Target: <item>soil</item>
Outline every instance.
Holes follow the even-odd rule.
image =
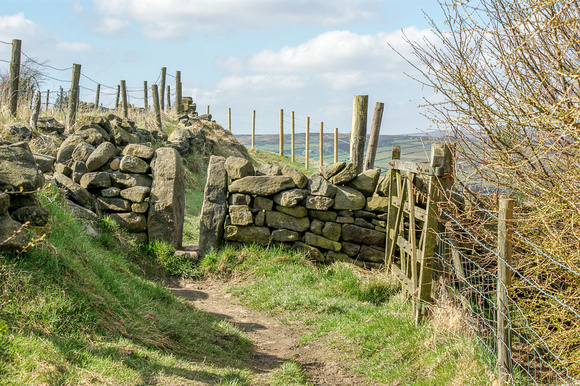
[[[359,375],[350,373],[345,369],[345,365],[338,360],[338,356],[320,340],[303,344],[299,343],[301,336],[307,331],[307,327],[298,322],[292,322],[286,325],[268,314],[250,309],[242,305],[227,290],[232,284],[217,280],[208,279],[201,281],[175,278],[166,283],[166,287],[175,294],[193,303],[195,307],[229,321],[243,331],[246,337],[252,342],[253,352],[251,360],[252,370],[259,380],[267,380],[271,372],[280,366],[287,360],[293,360],[300,365],[311,383],[315,385],[367,385],[371,384]]]

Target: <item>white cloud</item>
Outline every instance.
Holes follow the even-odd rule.
[[[71,10],[75,13],[79,14],[83,12],[84,10],[84,8],[80,1],[74,1],[71,5]]]
[[[64,51],[89,51],[93,49],[93,48],[90,44],[81,42],[60,42],[57,44],[57,48]]]
[[[44,32],[42,28],[30,20],[26,19],[25,14],[21,12],[14,15],[0,16],[0,40],[10,42],[14,39],[27,40],[38,40],[37,36],[43,36]]]
[[[103,33],[108,34],[114,34],[121,31],[131,24],[125,20],[121,20],[117,18],[107,17],[97,22],[96,30]]]
[[[105,18],[110,17],[118,18],[121,14],[128,20],[137,22],[142,24],[143,33],[151,37],[166,38],[184,36],[195,31],[209,32],[257,30],[274,26],[289,25],[321,25],[329,27],[377,20],[382,6],[382,0],[276,0],[192,0],[188,1],[176,0],[93,0],[97,9]]]
[[[428,30],[422,31],[418,30],[414,27],[410,27],[402,31],[398,31],[387,33],[381,32],[374,35],[363,35],[348,31],[332,31],[326,32],[304,43],[294,47],[286,46],[277,51],[265,50],[253,55],[245,61],[245,68],[251,71],[285,73],[312,71],[319,72],[355,70],[386,71],[399,67],[405,61],[390,47],[396,47],[399,51],[407,49],[403,39],[403,32],[411,38],[416,38],[430,34]],[[228,61],[234,61],[230,57]]]
[[[267,92],[268,93],[276,92],[276,90],[295,90],[303,88],[306,85],[307,79],[299,76],[277,75],[269,74],[257,74],[259,75],[239,76],[227,76],[221,79],[217,84],[217,88],[221,90],[252,90],[253,93]]]

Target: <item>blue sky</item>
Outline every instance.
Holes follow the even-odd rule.
[[[21,39],[23,53],[39,61],[48,60],[51,66],[65,70],[75,63],[82,64],[81,100],[94,101],[95,81],[103,84],[101,100],[107,107],[114,103],[114,91],[104,86],[115,87],[121,79],[126,80],[131,102],[138,106],[143,106],[143,81],[147,79],[149,85],[157,81],[161,67],[166,67],[169,75],[181,70],[184,96],[192,96],[203,113],[208,105],[214,117],[223,126],[227,126],[227,108],[231,107],[233,132],[249,133],[252,109],[256,111],[258,133],[277,132],[279,109],[284,109],[286,125],[291,111],[295,111],[297,132],[304,131],[305,116],[311,117],[311,130],[318,130],[321,120],[329,133],[335,126],[343,133],[350,131],[353,95],[369,95],[369,125],[375,101],[386,103],[381,134],[415,133],[429,130],[429,124],[417,106],[430,92],[404,74],[414,72],[389,46],[393,46],[411,59],[410,49],[402,39],[402,29],[413,41],[431,36],[423,11],[437,20],[441,12],[436,0],[129,0],[101,0],[57,1],[2,0],[0,4],[0,41],[11,42],[13,38]],[[71,72],[46,69],[49,78],[42,85],[43,89],[58,90],[59,86],[70,87]],[[10,60],[10,45],[0,44],[0,59]],[[174,78],[168,75],[167,84],[174,88]],[[6,71],[8,64],[0,61],[0,70]]]

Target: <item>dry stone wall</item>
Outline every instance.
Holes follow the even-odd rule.
[[[222,238],[231,242],[263,244],[280,243],[289,248],[305,251],[312,258],[322,262],[344,261],[367,267],[377,267],[384,262],[388,198],[380,176],[380,169],[373,169],[357,175],[355,165],[341,162],[325,166],[309,177],[292,168],[273,165],[264,165],[256,168],[245,159],[236,157],[212,157],[208,171],[208,177],[202,214],[200,236],[200,250],[203,254],[215,249]]]
[[[62,143],[52,155],[32,153],[29,145],[30,139],[22,128],[10,127],[9,131],[25,141],[14,143],[0,143],[0,192],[7,192],[0,195],[0,249],[18,249],[23,247],[25,240],[23,231],[14,236],[16,229],[22,229],[25,223],[34,226],[45,226],[49,213],[38,205],[33,193],[44,186],[45,179],[57,184],[68,198],[71,209],[81,217],[93,220],[107,214],[122,227],[134,234],[139,241],[164,240],[177,248],[181,248],[185,201],[185,183],[179,149],[186,148],[192,153],[192,142],[180,143],[195,138],[194,129],[181,129],[190,132],[188,136],[174,141],[167,141],[167,145],[156,149],[150,144],[155,140],[159,145],[168,139],[164,133],[137,128],[133,121],[110,114],[105,117],[83,117],[70,133],[64,133],[64,127],[52,118],[39,121],[39,130],[55,134]]]

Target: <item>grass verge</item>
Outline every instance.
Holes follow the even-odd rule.
[[[196,309],[145,277],[163,275],[165,271],[155,253],[160,250],[142,248],[107,221],[99,237],[93,239],[85,234],[81,224],[65,210],[65,203],[54,189],[40,194],[44,206],[50,210],[52,229],[50,235],[39,245],[23,254],[0,254],[0,384],[70,384],[93,383],[120,384],[197,384],[217,383],[227,379],[246,379],[251,374],[248,363],[250,343],[237,328],[221,319]]]
[[[300,255],[273,248],[266,250],[256,246],[249,246],[239,250],[227,245],[221,252],[208,255],[201,261],[200,268],[205,274],[225,278],[245,276],[247,284],[231,286],[231,292],[252,308],[268,312],[287,322],[298,320],[310,327],[302,339],[302,343],[312,340],[322,341],[338,352],[351,371],[361,374],[371,382],[399,384],[441,384],[489,384],[492,378],[486,366],[486,359],[476,340],[464,330],[459,331],[447,325],[439,318],[436,323],[426,323],[415,327],[410,306],[394,281],[382,274],[369,275],[349,265],[340,263],[329,266],[318,266],[307,261]]]

